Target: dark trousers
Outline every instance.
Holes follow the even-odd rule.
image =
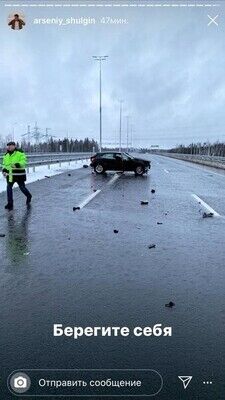
[[[8,203],[9,205],[13,205],[13,187],[14,183],[7,182],[7,193]],[[31,194],[26,187],[24,182],[19,182],[18,185],[21,191],[27,198],[31,197]]]

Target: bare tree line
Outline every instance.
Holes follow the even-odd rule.
[[[18,148],[22,148],[25,151],[29,153],[38,152],[44,153],[53,152],[89,152],[98,151],[98,143],[93,139],[86,138],[82,140],[83,139],[70,139],[66,138],[60,139],[53,139],[52,136],[49,140],[42,142],[33,144],[25,140],[25,139],[20,142],[16,143]],[[0,152],[5,152],[7,142],[11,141],[13,139],[5,137],[6,138],[0,137]]]
[[[167,151],[172,152],[186,154],[199,155],[220,156],[225,157],[225,143],[217,141],[217,142],[212,143],[208,142],[200,143],[202,142],[192,143],[191,144],[184,146],[186,145],[179,145]]]

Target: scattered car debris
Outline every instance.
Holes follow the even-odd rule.
[[[51,177],[46,175],[45,178],[49,178]]]
[[[141,201],[141,205],[148,205],[150,203],[147,201]]]
[[[209,213],[204,212],[203,214],[203,218],[210,218],[214,216],[215,215],[211,212]]]
[[[80,210],[80,207],[78,205],[77,207],[73,207],[73,211]]]
[[[151,193],[155,193],[155,189],[151,189]]]
[[[157,222],[157,225],[162,225],[164,223],[160,222]]]
[[[88,168],[88,166],[89,165],[85,164],[84,163],[83,168]]]
[[[165,307],[171,308],[175,306],[175,303],[171,301],[169,303],[165,304]]]
[[[114,228],[114,232],[116,235],[119,231],[115,229]]]
[[[4,234],[0,234],[0,237],[3,238],[7,235]]]
[[[156,247],[156,244],[151,244],[147,247],[150,249],[152,249]]]

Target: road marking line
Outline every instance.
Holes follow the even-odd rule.
[[[222,173],[223,172],[225,171],[224,169],[207,165],[195,163],[191,161],[186,161],[186,160],[179,159],[167,157],[168,160],[173,161],[183,162],[182,163],[183,166],[185,161],[186,165],[186,167],[194,169],[198,169],[198,170],[207,174],[213,174],[224,178],[225,176],[225,174]],[[221,171],[221,173],[210,170],[212,169],[216,169]],[[156,156],[163,157],[159,155],[158,155]]]
[[[117,181],[120,177],[122,175],[118,174],[115,174],[110,180],[110,181],[106,184],[110,186],[111,185]]]
[[[165,174],[166,173],[168,173],[170,172],[166,169],[164,169]]]
[[[220,215],[219,213],[215,211],[215,210],[206,203],[199,197],[195,194],[192,194],[192,196],[196,201],[200,202],[202,206],[206,208],[206,210],[207,210],[212,213],[215,215],[213,216],[219,217]]]
[[[97,190],[97,191],[88,196],[82,203],[81,202],[79,206],[81,210],[83,208],[87,205],[87,204],[101,192],[101,190]]]
[[[93,199],[103,190],[99,189],[97,190],[93,193],[88,196],[78,207],[81,209],[83,208],[93,200]],[[119,180],[120,175],[116,174],[110,179],[110,181],[106,184],[108,185],[112,185],[118,178]]]

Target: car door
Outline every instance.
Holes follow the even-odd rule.
[[[134,161],[132,157],[129,157],[129,155],[125,153],[122,154],[123,164],[123,170],[126,171],[133,171],[134,169]]]
[[[102,159],[104,166],[105,170],[116,170],[116,160],[114,154],[115,153],[105,153]]]
[[[124,170],[123,165],[123,161],[122,154],[120,153],[115,153],[115,160],[116,166],[115,170],[119,171],[123,171]]]

